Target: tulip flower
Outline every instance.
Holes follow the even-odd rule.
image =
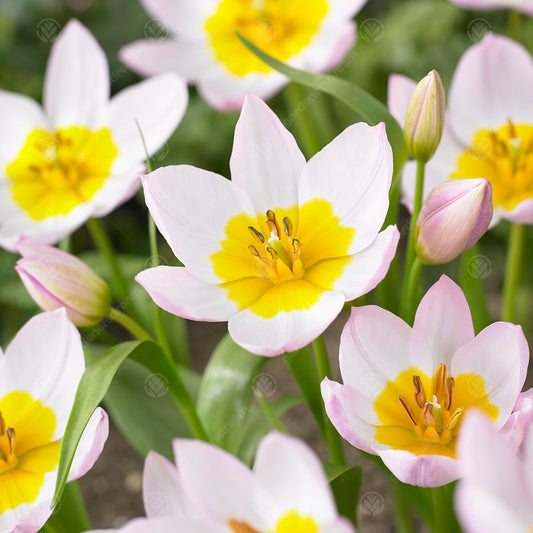
[[[250,52],[236,36],[237,31],[267,53],[297,68],[313,71],[327,71],[339,64],[354,44],[356,35],[354,17],[367,0],[286,0],[281,3],[277,0],[188,0],[177,2],[173,0],[140,0],[146,10],[170,34],[168,39],[149,38],[129,44],[120,51],[120,59],[137,73],[147,76],[168,72],[175,72],[197,86],[199,93],[211,106],[224,111],[241,109],[246,92],[251,92],[265,99],[275,93],[288,82],[287,78],[269,67]]]
[[[412,94],[406,111],[404,127],[404,135],[408,152],[415,159],[422,162],[427,162],[432,158],[439,144],[444,126],[445,104],[445,94],[439,74],[434,69],[417,84]]]
[[[348,520],[338,516],[333,497],[320,461],[307,445],[293,437],[273,432],[264,437],[258,447],[253,471],[226,451],[201,441],[178,439],[173,442],[177,467],[155,452],[150,452],[145,463],[143,479],[143,496],[147,518],[136,518],[119,531],[123,533],[160,532],[177,531],[205,533],[296,533],[353,533],[354,529]],[[91,533],[103,533],[103,529]]]
[[[78,331],[67,318],[66,311],[62,310],[40,314],[32,319],[19,331],[4,354],[0,353],[0,531],[8,533],[35,533],[40,530],[53,511],[50,507],[55,488],[61,444],[74,399],[85,365],[81,341]],[[78,479],[90,469],[102,451],[108,432],[107,414],[101,409],[97,409],[86,427],[77,449],[69,475],[69,480]]]
[[[533,3],[529,0],[450,0],[454,3],[463,8],[473,10],[514,9],[529,15],[533,15]]]
[[[109,287],[95,272],[79,259],[72,255],[50,246],[31,242],[23,238],[17,245],[17,251],[24,257],[17,262],[15,268],[29,293],[40,308],[47,311],[64,307],[73,323],[81,327],[89,327],[97,324],[108,315],[111,307],[111,296]]]
[[[531,474],[533,465],[533,425],[529,425],[523,450],[518,453],[513,445],[481,413],[474,411],[465,417],[464,425],[458,447],[458,454],[462,475],[455,494],[455,509],[465,533],[498,533],[505,531],[516,533],[529,533],[533,526],[533,487]]]
[[[43,95],[44,109],[28,97],[0,90],[0,115],[3,119],[0,140],[0,246],[12,251],[19,238],[25,236],[37,241],[52,244],[69,234],[91,217],[104,216],[133,195],[139,184],[139,174],[144,168],[145,153],[139,128],[143,133],[149,155],[155,153],[174,131],[184,113],[187,102],[186,84],[174,74],[159,76],[130,87],[109,99],[110,85],[108,67],[104,53],[90,32],[76,20],[71,20],[53,43],[46,71]]]
[[[257,97],[248,95],[236,129],[231,165],[232,182],[221,176],[185,165],[161,168],[142,178],[147,205],[159,229],[184,267],[161,266],[143,271],[135,277],[160,307],[174,314],[194,320],[229,321],[229,332],[236,343],[256,354],[271,356],[303,347],[320,335],[339,313],[344,303],[373,289],[383,278],[395,253],[399,234],[393,225],[379,233],[387,211],[392,171],[392,155],[383,124],[373,127],[361,123],[349,127],[307,163],[292,137],[272,111]]]
[[[470,47],[461,58],[454,74],[448,97],[448,105],[442,139],[435,155],[426,166],[424,196],[436,185],[446,179],[486,178],[491,184],[493,199],[493,225],[502,218],[522,224],[533,224],[533,187],[530,178],[533,168],[533,106],[531,96],[533,85],[533,60],[527,50],[516,42],[505,37],[488,33],[481,42]],[[399,111],[407,106],[406,100],[407,88],[414,81],[395,75],[389,79],[389,107],[397,119]],[[413,204],[416,171],[414,163],[406,163],[402,182],[404,203],[411,209]]]
[[[472,247],[488,229],[492,216],[492,199],[490,183],[484,179],[478,179],[453,180],[437,185],[430,193],[422,206],[416,225],[415,235],[416,241],[416,251],[419,258],[423,263],[432,264],[442,264],[451,261]]]
[[[520,326],[502,322],[493,323],[475,336],[467,302],[460,288],[446,276],[442,276],[420,302],[412,328],[390,312],[375,306],[354,307],[341,336],[340,365],[344,385],[325,379],[322,384],[322,392],[328,416],[341,435],[355,447],[379,456],[395,476],[402,482],[427,487],[436,487],[456,480],[460,474],[456,447],[461,435],[463,417],[473,408],[483,410],[498,431],[509,419],[525,380],[529,357],[528,345]]]

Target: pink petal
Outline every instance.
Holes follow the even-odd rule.
[[[263,213],[276,207],[287,207],[297,204],[297,185],[299,177],[305,165],[305,158],[299,149],[293,136],[282,124],[279,119],[262,100],[248,93],[245,99],[240,118],[236,126],[234,145],[230,163],[232,181],[246,191],[251,199],[257,213]]]
[[[428,375],[432,375],[440,363],[450,365],[453,355],[460,347],[474,339],[474,332],[471,315],[467,302],[461,288],[446,276],[442,275],[438,282],[431,287],[421,301],[417,310],[413,329],[412,342],[412,362]]]
[[[226,290],[216,285],[206,283],[196,278],[184,267],[159,266],[142,271],[135,278],[145,289],[158,306],[169,312],[182,317],[194,320],[211,321],[226,321],[238,311],[237,307],[232,301],[228,299]]]
[[[337,515],[334,500],[321,464],[318,458],[307,445],[294,437],[273,432],[263,438],[257,449],[254,470],[260,483],[276,500],[277,510],[272,509],[272,515],[275,519],[289,511],[293,510],[305,516],[311,516],[321,525],[335,520]]]
[[[392,152],[386,136],[384,124],[372,127],[362,122],[349,127],[318,153],[308,162],[299,184],[299,204],[318,198],[325,198],[332,204],[335,215],[339,217],[341,226],[356,228],[356,235],[349,254],[361,251],[373,242],[383,223],[389,204],[388,197],[392,174]]]
[[[78,444],[76,451],[69,473],[68,481],[78,479],[90,470],[102,452],[109,433],[109,424],[106,412],[98,407],[91,417],[86,427]]]
[[[109,91],[110,85],[107,59],[101,47],[91,33],[78,20],[71,20],[65,27],[53,44],[47,66],[43,96],[44,106],[55,127],[77,125],[91,126],[100,110],[106,103],[109,98]]]
[[[403,126],[409,101],[417,84],[415,81],[405,76],[398,74],[390,74],[388,81],[388,98],[387,102],[389,110],[393,116],[401,126]]]
[[[253,312],[253,307],[239,312],[229,319],[228,330],[234,341],[245,349],[257,355],[272,356],[297,350],[305,346],[324,332],[341,310],[345,300],[341,293],[321,291],[315,290],[321,293],[317,302],[309,309],[281,311],[272,318],[264,318]],[[265,299],[270,299],[269,291],[259,301],[260,305]],[[291,297],[285,290],[281,297]]]

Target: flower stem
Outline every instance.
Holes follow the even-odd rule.
[[[153,340],[150,334],[143,329],[135,320],[126,314],[119,310],[115,308],[111,308],[108,316],[113,320],[122,326],[132,334],[136,338],[140,340]]]
[[[416,224],[420,211],[422,205],[424,185],[425,163],[417,160],[416,185],[414,203],[410,223],[408,241],[407,256],[405,270],[405,276],[407,276],[411,270],[411,266],[415,258],[415,232]]]
[[[342,465],[346,464],[340,436],[332,424],[324,410],[323,412],[324,416],[325,438],[328,449],[332,462]],[[323,335],[314,340],[312,344],[316,359],[318,374],[320,383],[326,377],[331,378],[331,369],[327,350]]]
[[[396,531],[399,533],[414,533],[414,527],[413,520],[407,499],[402,491],[400,483],[393,481],[392,485],[394,497],[394,507],[395,513]]]
[[[266,400],[264,396],[260,391],[255,391],[255,397],[263,413],[273,428],[280,432],[287,433],[286,429],[282,423],[277,417],[270,405]]]
[[[122,302],[128,301],[128,294],[126,282],[119,267],[116,254],[112,243],[100,219],[92,218],[87,221],[87,227],[93,241],[97,247],[105,257],[111,271],[112,285],[115,293]]]
[[[288,120],[294,123],[298,132],[298,136],[301,141],[303,151],[307,159],[310,158],[318,152],[321,146],[317,136],[307,109],[308,106],[303,98],[302,88],[295,82],[288,84],[283,93],[285,97],[288,114]]]
[[[521,224],[511,223],[508,250],[505,271],[501,317],[503,321],[514,322],[515,318],[514,313],[514,302],[517,288],[520,276],[523,249],[525,234],[525,226]]]
[[[416,256],[413,263],[412,262],[406,285],[405,296],[402,300],[402,308],[403,310],[402,315],[404,319],[408,324],[412,325],[417,305],[418,284],[423,264]]]

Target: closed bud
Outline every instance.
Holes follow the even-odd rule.
[[[109,286],[90,268],[80,260],[72,255],[47,245],[34,243],[24,239],[17,244],[17,249],[23,257],[18,261],[15,268],[30,295],[41,309],[49,311],[64,307],[70,319],[76,326],[89,327],[97,324],[108,315],[111,307],[111,298]]]
[[[415,227],[416,249],[417,255],[422,262],[428,264],[441,264],[449,262],[472,247],[487,230],[493,215],[491,185],[485,178],[463,179],[450,180],[440,184],[431,190],[422,207]]]
[[[404,137],[409,154],[418,161],[427,162],[432,158],[440,142],[444,125],[445,115],[445,92],[438,72],[434,70],[419,82],[414,91],[409,102],[404,123]]]

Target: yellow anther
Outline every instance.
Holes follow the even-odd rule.
[[[237,520],[231,517],[228,521],[228,525],[231,531],[235,533],[260,533],[259,531],[248,524],[246,522]]]
[[[437,369],[433,378],[433,395],[436,396],[438,403],[442,404],[444,399],[446,382],[447,371],[446,364],[440,363]]]
[[[414,396],[417,404],[420,408],[423,408],[427,400],[425,390],[421,380],[419,376],[415,375],[413,377],[413,383],[415,388],[415,392]]]
[[[456,427],[464,411],[464,408],[457,408],[453,413],[451,416],[449,421],[445,429],[445,431],[450,431],[455,427]]]
[[[287,237],[290,237],[292,234],[293,230],[293,226],[292,221],[288,218],[290,217],[284,217],[283,220],[284,231]]]
[[[249,226],[248,228],[253,238],[259,243],[264,244],[265,242],[265,238],[263,234],[257,230],[252,226]]]
[[[9,454],[13,454],[14,453],[15,445],[15,429],[10,427],[6,429],[6,435],[9,445]]]
[[[267,217],[266,225],[271,234],[272,235],[279,238],[281,233],[276,218],[274,211],[270,210],[269,209],[266,213]]]
[[[433,412],[433,405],[429,402],[425,404],[425,405],[422,412],[422,421],[428,426],[435,426],[435,418]]]
[[[402,396],[398,396],[398,398],[401,404],[409,417],[414,425],[416,426],[417,424],[415,416],[412,410],[408,404],[406,399]]]
[[[444,409],[449,410],[452,404],[453,398],[453,394],[455,387],[455,382],[454,378],[451,376],[446,379],[446,389],[445,396],[443,404]]]

